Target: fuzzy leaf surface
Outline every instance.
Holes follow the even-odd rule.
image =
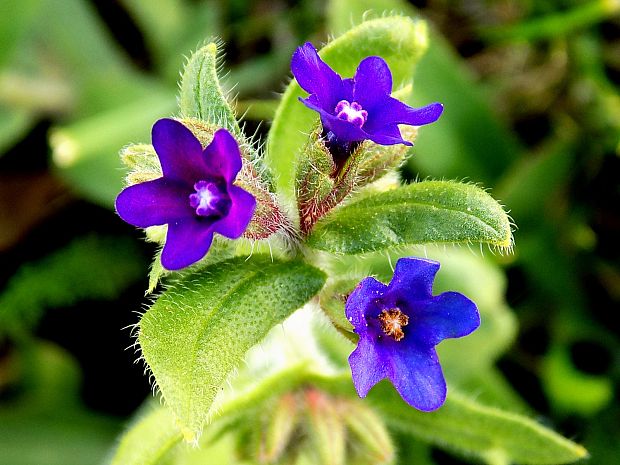
[[[220,85],[217,71],[218,67],[218,52],[216,43],[209,43],[195,52],[188,61],[183,72],[180,88],[179,106],[182,117],[190,117],[199,119],[225,128],[235,135],[239,135],[240,131],[235,115],[228,102],[225,94]]]
[[[410,82],[415,64],[423,54],[427,46],[427,30],[426,23],[401,16],[391,16],[365,22],[350,30],[326,45],[319,53],[324,61],[343,77],[352,77],[359,63],[363,58],[374,55],[379,56],[386,60],[392,72],[395,89]],[[295,156],[302,147],[318,118],[316,113],[306,108],[298,101],[298,97],[306,95],[294,79],[287,87],[277,111],[268,135],[266,161],[276,176],[278,191],[293,199],[293,181]]]
[[[469,455],[473,454],[492,463],[506,463],[547,465],[555,465],[573,462],[587,456],[587,451],[581,446],[526,417],[479,404],[452,390],[449,394],[445,404],[438,411],[427,413],[418,411],[406,405],[391,386],[384,382],[372,390],[369,398],[374,406],[383,413],[386,421],[392,428],[408,433],[429,442]]]
[[[476,186],[448,181],[424,181],[363,198],[336,210],[318,223],[308,239],[308,244],[313,248],[343,254],[357,254],[401,246],[431,243],[482,243],[501,248],[509,248],[513,242],[509,218],[499,203],[483,190]]]
[[[322,272],[300,261],[273,261],[267,256],[256,256],[251,259],[237,258],[217,263],[184,278],[164,292],[144,315],[140,323],[138,340],[145,360],[151,369],[165,401],[174,413],[186,440],[194,440],[210,417],[210,410],[212,403],[227,377],[239,364],[247,350],[262,340],[269,330],[303,305],[321,289],[325,280]]]

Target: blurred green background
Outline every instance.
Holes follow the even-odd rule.
[[[620,2],[561,0],[298,1],[84,0],[2,0],[0,10],[0,465],[103,464],[130,416],[150,393],[149,381],[135,361],[130,330],[145,302],[146,274],[154,248],[112,213],[113,199],[121,188],[123,173],[117,152],[129,142],[147,142],[152,122],[175,111],[178,74],[187,55],[208,37],[224,40],[226,84],[238,98],[238,113],[245,113],[246,132],[264,137],[277,99],[288,79],[290,56],[297,45],[309,39],[317,46],[367,17],[397,11],[426,18],[432,26],[431,43],[414,76],[413,104],[443,101],[446,111],[438,123],[423,129],[403,174],[408,179],[431,177],[468,180],[483,185],[508,208],[517,226],[513,256],[484,255],[507,276],[506,300],[519,321],[518,338],[496,365],[546,424],[589,448],[592,464],[613,464],[620,458],[620,405],[617,398],[620,373],[620,350],[617,313],[620,308],[620,94]],[[431,459],[438,464],[466,463],[434,448]]]

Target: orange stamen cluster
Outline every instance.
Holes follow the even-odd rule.
[[[379,316],[379,320],[381,321],[381,328],[385,334],[391,336],[396,341],[401,341],[404,337],[403,327],[409,324],[409,317],[397,308],[388,309],[387,311],[385,308]]]

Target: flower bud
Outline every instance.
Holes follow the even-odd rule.
[[[346,431],[343,417],[332,400],[326,395],[320,391],[313,389],[309,389],[305,394],[308,412],[308,426],[310,442],[308,446],[309,451],[314,451],[318,458],[317,463],[324,465],[344,465],[347,463],[346,456]]]

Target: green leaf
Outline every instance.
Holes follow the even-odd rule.
[[[26,0],[18,3],[10,2],[2,2],[0,5],[0,42],[2,46],[0,49],[0,68],[4,67],[7,61],[11,59],[16,47],[27,32],[39,13],[43,0]]]
[[[110,237],[87,236],[75,240],[64,248],[58,250],[40,261],[23,265],[9,281],[0,297],[0,334],[20,332],[36,324],[45,309],[69,305],[87,299],[115,299],[121,291],[134,282],[143,274],[142,259],[133,241]]]
[[[11,110],[7,108],[0,107],[0,158],[4,154],[5,150],[10,148],[15,143],[23,137],[33,124],[35,117],[31,112],[23,110]]]
[[[149,405],[147,412],[140,412],[134,423],[122,438],[109,465],[159,465],[181,441],[183,437],[170,410],[164,407]]]
[[[551,430],[526,417],[479,404],[451,389],[445,404],[437,411],[428,413],[415,410],[404,403],[390,384],[384,382],[373,389],[368,399],[382,412],[388,425],[398,430],[411,434],[431,443],[443,446],[468,455],[473,454],[487,460],[491,463],[545,464],[554,465],[573,462],[587,456],[587,451],[581,446],[564,438]]]
[[[212,42],[196,51],[190,58],[185,67],[181,81],[179,103],[182,118],[195,118],[226,128],[234,134],[240,134],[240,129],[234,114],[220,85],[217,71],[219,59],[216,43]]]
[[[3,392],[11,392],[11,396],[5,396],[0,404],[0,465],[94,465],[101,464],[121,426],[119,421],[84,409],[79,402],[80,367],[67,351],[50,343],[28,344],[15,345],[7,360],[13,361],[8,365],[3,363],[3,384]],[[18,379],[11,379],[14,374],[20,381],[12,383]],[[15,370],[11,373],[12,364]]]
[[[63,127],[53,128],[50,134],[50,142],[56,173],[77,190],[91,200],[108,208],[112,208],[115,198],[122,188],[123,171],[118,154],[119,150],[131,140],[146,140],[154,121],[172,112],[174,108],[174,97],[166,92],[157,92],[153,90],[152,94],[143,99],[133,100],[123,105],[112,108]]]
[[[273,326],[281,322],[295,310],[303,305],[319,291],[326,279],[322,272],[300,261],[276,261],[264,256],[256,256],[249,260],[239,258],[217,263],[183,279],[166,291],[144,315],[139,325],[138,339],[145,360],[154,374],[156,382],[168,406],[173,410],[186,440],[195,440],[210,417],[210,409],[214,399],[230,372],[238,366],[247,350],[261,340]]]
[[[468,243],[477,242],[503,249],[509,249],[513,243],[509,218],[499,203],[477,186],[447,181],[423,181],[389,191],[365,197],[338,209],[318,223],[308,239],[308,245],[314,248],[335,253],[356,254],[415,244],[438,243]]]
[[[361,59],[371,55],[378,55],[386,60],[393,74],[393,80],[396,85],[406,85],[411,79],[414,66],[427,47],[426,23],[399,16],[391,16],[364,22],[328,44],[320,52],[321,57],[329,65],[344,77],[352,77]],[[270,130],[267,143],[266,161],[276,176],[278,190],[289,199],[293,199],[293,180],[295,156],[301,148],[318,117],[316,113],[304,107],[298,100],[304,93],[294,79],[286,89]]]
[[[444,104],[444,112],[439,120],[434,124],[422,127],[409,163],[426,175],[450,177],[466,177],[491,185],[513,161],[518,158],[522,150],[514,135],[510,133],[491,106],[489,97],[475,80],[470,71],[446,41],[438,34],[432,32],[428,51],[418,64],[414,77],[415,89],[408,102],[414,106],[421,106],[437,100]]]

